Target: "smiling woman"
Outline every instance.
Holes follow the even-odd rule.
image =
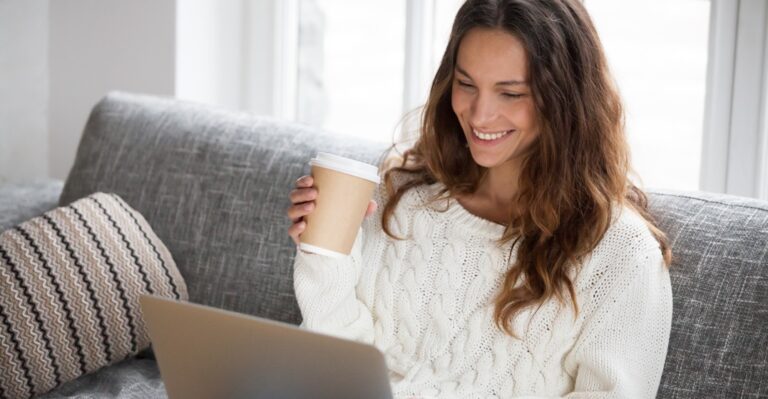
[[[509,174],[519,170],[521,157],[531,145],[538,134],[536,109],[527,82],[527,56],[522,43],[514,36],[495,29],[477,29],[467,33],[458,51],[451,97],[453,109],[463,129],[473,158],[478,165],[493,170],[502,170]],[[502,178],[507,181],[517,180],[515,175]]]
[[[418,140],[399,158],[395,155],[383,164],[385,182],[366,211],[367,216],[349,257],[333,258],[297,251],[294,282],[304,327],[375,344],[385,355],[397,396],[476,397],[508,397],[653,398],[658,388],[670,333],[672,297],[667,267],[671,255],[665,236],[649,218],[645,196],[628,178],[629,160],[621,104],[596,32],[581,0],[469,0],[460,8],[425,105]],[[311,175],[298,179],[287,214],[293,223],[288,232],[297,243],[319,194]]]

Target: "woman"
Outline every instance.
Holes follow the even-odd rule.
[[[351,256],[339,260],[298,251],[294,275],[296,294],[306,328],[372,343],[385,354],[396,396],[483,398],[494,397],[651,398],[656,395],[666,354],[672,314],[670,279],[667,269],[671,254],[663,234],[655,227],[647,211],[646,198],[628,179],[629,160],[620,101],[610,76],[597,34],[582,4],[577,0],[468,0],[460,9],[424,110],[420,137],[395,167],[385,170],[384,183],[370,206]],[[312,211],[317,192],[309,175],[299,179],[287,213],[294,223],[288,231],[296,243],[306,224],[301,219]]]

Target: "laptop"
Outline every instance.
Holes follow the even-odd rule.
[[[200,305],[153,296],[144,295],[139,299],[161,375],[170,399],[222,398],[317,399],[331,398],[338,399],[391,399],[392,395],[384,358],[381,352],[373,346],[307,331],[292,325]]]

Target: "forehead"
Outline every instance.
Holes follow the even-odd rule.
[[[527,76],[527,53],[521,41],[515,36],[500,29],[480,28],[473,28],[465,34],[459,45],[457,56],[457,64],[464,70],[468,72],[473,79],[478,80],[502,81],[511,79],[524,80]]]

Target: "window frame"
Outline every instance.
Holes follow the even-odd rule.
[[[706,98],[700,174],[700,190],[768,199],[768,97],[768,3],[762,0],[711,0],[711,8]]]
[[[256,1],[242,0],[245,22],[243,50],[245,54],[247,72],[242,77],[242,101],[245,109],[254,113],[292,121],[297,113],[298,37],[299,23],[298,0],[260,0]]]

